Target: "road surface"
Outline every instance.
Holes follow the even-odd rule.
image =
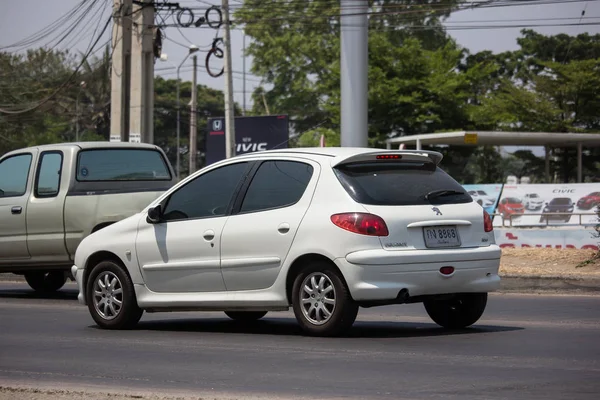
[[[498,294],[490,296],[486,313],[474,328],[451,332],[439,328],[430,321],[420,304],[362,309],[353,330],[344,338],[313,338],[303,336],[291,313],[268,313],[265,319],[249,325],[233,322],[221,313],[181,313],[145,314],[136,331],[107,331],[96,328],[86,308],[77,304],[75,287],[71,284],[55,296],[39,297],[21,283],[0,283],[0,386],[20,385],[91,389],[111,392],[125,390],[184,395],[270,398],[431,399],[597,399],[600,391],[600,297]]]

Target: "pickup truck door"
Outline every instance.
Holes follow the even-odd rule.
[[[42,151],[38,158],[34,179],[26,215],[27,229],[27,245],[32,261],[47,262],[63,262],[70,259],[65,244],[64,213],[65,199],[69,182],[63,178],[63,165],[69,165],[68,159],[65,163],[65,154],[58,150]],[[71,155],[67,154],[67,158]]]
[[[32,186],[33,164],[35,157],[35,152],[23,152],[6,157],[0,161],[0,262],[5,263],[6,261],[30,258],[27,243],[26,213],[29,194]]]

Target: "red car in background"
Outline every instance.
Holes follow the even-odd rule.
[[[499,203],[498,208],[498,212],[504,217],[517,214],[524,214],[524,206],[521,199],[513,197],[508,197],[503,199]]]
[[[585,210],[589,210],[599,205],[600,205],[600,192],[593,192],[579,199],[577,203],[577,208]]]

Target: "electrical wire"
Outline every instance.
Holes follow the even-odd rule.
[[[34,110],[38,108],[48,102],[61,92],[72,80],[75,76],[76,77],[80,69],[84,64],[89,56],[92,52],[94,48],[100,40],[110,24],[112,17],[108,18],[100,34],[96,39],[91,42],[89,47],[81,61],[77,66],[69,78],[65,81],[50,95],[36,104],[25,109],[16,111],[14,110],[0,109],[0,113],[12,115],[23,114]]]

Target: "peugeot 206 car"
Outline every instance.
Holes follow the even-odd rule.
[[[77,281],[79,302],[87,306],[95,322],[102,328],[119,329],[133,327],[145,312],[178,311],[223,311],[232,319],[247,321],[260,319],[268,312],[292,309],[301,327],[311,335],[339,335],[351,327],[360,307],[421,302],[434,322],[446,328],[466,327],[478,321],[486,308],[487,293],[499,287],[500,248],[495,244],[491,218],[464,190],[459,184],[438,166],[443,156],[438,152],[415,151],[388,151],[358,148],[302,148],[285,150],[272,150],[233,157],[208,166],[180,182],[139,213],[89,236],[78,247],[72,272]]]

